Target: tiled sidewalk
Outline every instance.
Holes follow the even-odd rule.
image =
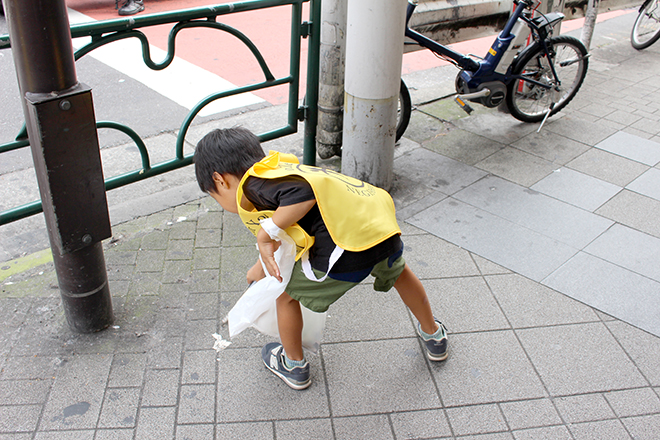
[[[254,240],[234,215],[223,212],[209,196],[113,226],[113,238],[104,244],[116,321],[111,328],[93,335],[73,334],[65,324],[53,269],[44,264],[0,281],[0,439],[148,440],[153,439],[451,439],[656,439],[660,428],[660,339],[656,330],[659,319],[658,230],[657,155],[660,132],[660,45],[639,53],[628,47],[629,16],[598,28],[589,75],[575,102],[541,131],[494,110],[480,110],[468,119],[439,103],[420,106],[396,153],[394,194],[406,249],[406,259],[425,284],[436,314],[450,330],[451,355],[445,363],[431,364],[423,357],[411,316],[394,293],[378,293],[362,284],[331,307],[320,355],[309,354],[314,384],[304,392],[293,391],[262,367],[259,349],[269,339],[249,330],[233,339],[226,350],[214,351],[214,332],[229,338],[223,318],[245,288],[245,273],[256,257]],[[435,91],[427,79],[408,78],[417,96]]]

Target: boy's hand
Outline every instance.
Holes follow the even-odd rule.
[[[275,251],[279,248],[280,242],[272,239],[264,229],[260,229],[257,235],[257,243],[261,258],[267,270],[270,275],[276,277],[279,282],[282,282],[282,279],[279,268],[275,260],[274,255]]]
[[[248,284],[252,284],[252,283],[260,280],[265,277],[265,273],[262,265],[260,260],[257,260],[254,266],[248,270],[246,278]]]
[[[281,229],[285,229],[291,226],[303,217],[316,203],[316,199],[306,201],[291,205],[281,206],[276,209],[271,219],[274,226]],[[279,282],[283,281],[279,268],[274,258],[274,253],[280,247],[280,242],[272,239],[268,233],[262,227],[257,234],[257,243],[262,260],[267,270],[270,275],[276,277]]]

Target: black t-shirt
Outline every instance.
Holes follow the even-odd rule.
[[[315,199],[312,188],[306,180],[297,176],[289,176],[276,179],[263,179],[251,176],[246,181],[243,188],[245,197],[254,205],[257,210],[274,210],[281,206],[287,206]],[[345,251],[333,267],[331,273],[349,273],[368,269],[377,263],[401,250],[402,244],[399,235],[395,235],[367,250],[360,252]],[[312,209],[297,223],[310,235],[315,237],[315,241],[310,251],[310,262],[313,268],[326,272],[330,255],[336,246],[331,237],[323,220],[317,205],[313,205]],[[347,215],[350,215],[350,207],[347,207]]]

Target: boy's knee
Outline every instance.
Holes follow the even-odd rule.
[[[294,299],[285,292],[283,292],[276,300],[276,304],[278,307],[281,306],[285,306],[291,304],[296,304],[299,302],[298,301]]]

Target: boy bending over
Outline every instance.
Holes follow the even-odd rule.
[[[269,274],[283,281],[273,255],[280,242],[274,239],[280,229],[284,230],[296,241],[297,253],[293,273],[284,293],[276,299],[278,326],[281,343],[270,343],[262,348],[262,358],[266,367],[293,389],[306,389],[311,383],[309,365],[304,356],[302,345],[302,331],[303,323],[300,304],[316,312],[324,312],[345,293],[370,275],[374,277],[374,290],[387,292],[394,287],[418,321],[417,331],[424,344],[427,357],[432,361],[444,361],[448,355],[446,328],[434,318],[425,289],[402,257],[403,247],[391,197],[384,190],[332,171],[298,164],[295,156],[277,153],[265,157],[258,138],[248,130],[238,127],[211,131],[197,145],[194,156],[196,177],[201,190],[210,194],[226,211],[239,214],[243,222],[256,236],[259,253]],[[261,262],[257,261],[247,273],[248,284],[266,276]]]

